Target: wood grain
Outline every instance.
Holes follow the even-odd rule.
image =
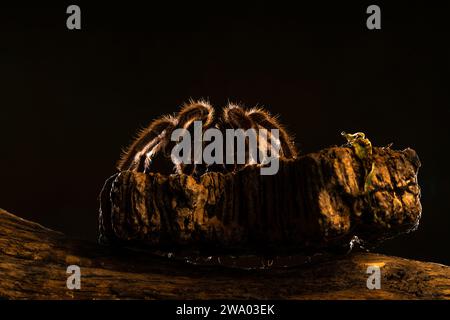
[[[434,263],[422,262],[370,253],[356,253],[348,255],[339,255],[327,260],[298,267],[284,269],[244,270],[213,266],[197,266],[155,256],[145,251],[101,246],[96,244],[67,238],[62,234],[0,210],[0,298],[9,299],[450,299],[450,267]],[[66,286],[66,267],[74,263],[81,267],[81,290],[69,290]],[[381,266],[381,290],[369,290],[366,286],[366,268],[371,265]]]
[[[167,175],[129,171],[122,171],[108,179],[101,193],[100,228],[101,242],[139,242],[157,246],[187,247],[215,252],[222,250],[237,252],[297,252],[310,248],[314,250],[325,247],[347,246],[354,235],[367,242],[375,242],[416,229],[421,215],[420,190],[417,177],[420,162],[413,149],[398,151],[387,148],[373,148],[373,169],[369,176],[369,169],[351,147],[331,147],[315,153],[307,154],[295,160],[281,161],[278,173],[272,176],[262,176],[258,166],[248,166],[244,170],[227,174],[216,172],[206,173],[198,179],[188,175]]]

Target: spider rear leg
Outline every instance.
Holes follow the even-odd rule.
[[[117,168],[120,171],[126,170],[143,171],[143,160],[145,160],[146,155],[153,147],[159,143],[165,131],[170,131],[175,124],[175,118],[168,116],[164,116],[150,123],[149,126],[140,131],[137,137],[122,155],[118,163]]]
[[[278,129],[279,134],[280,152],[280,156],[289,159],[294,159],[297,157],[298,153],[297,149],[291,137],[284,127],[280,124],[276,117],[272,116],[269,112],[261,108],[254,108],[247,112],[250,119],[257,125],[270,131],[270,129]],[[266,143],[270,146],[270,141]]]

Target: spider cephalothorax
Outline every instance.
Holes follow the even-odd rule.
[[[212,165],[202,164],[189,164],[174,162],[171,156],[171,151],[176,142],[171,139],[172,133],[177,129],[185,129],[189,132],[194,131],[194,123],[201,121],[202,127],[202,132],[210,128],[214,128],[223,132],[228,129],[241,129],[245,130],[252,129],[258,130],[265,129],[269,131],[273,129],[278,129],[278,135],[277,142],[279,146],[278,157],[286,159],[295,159],[297,155],[296,148],[291,137],[275,117],[271,116],[269,112],[261,108],[246,109],[234,104],[229,104],[220,115],[216,115],[213,108],[208,102],[202,100],[198,101],[191,101],[183,106],[176,115],[167,115],[155,120],[140,132],[138,136],[130,146],[123,154],[118,166],[119,171],[128,170],[142,172],[151,172],[172,173],[174,165],[176,172],[198,176],[208,171],[233,172],[240,170],[247,165],[256,163],[247,154],[245,164],[216,164]],[[273,138],[270,134],[265,137],[258,136],[258,149],[262,146],[270,149],[273,143],[268,140]],[[230,151],[224,147],[224,152]]]

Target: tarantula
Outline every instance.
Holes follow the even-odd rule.
[[[183,173],[195,176],[199,176],[206,172],[216,171],[221,172],[235,172],[250,164],[254,164],[247,154],[245,164],[216,164],[212,165],[202,164],[186,164],[174,162],[171,158],[170,153],[176,142],[171,140],[171,136],[175,129],[181,128],[192,132],[194,121],[202,121],[202,132],[209,128],[215,128],[223,132],[227,129],[268,129],[278,129],[279,158],[290,159],[295,159],[298,153],[292,138],[276,118],[267,111],[261,108],[245,109],[233,103],[224,108],[221,116],[216,116],[213,107],[205,100],[194,101],[190,100],[189,103],[183,105],[180,111],[174,115],[165,115],[153,121],[145,128],[139,132],[136,138],[132,143],[122,154],[117,166],[118,171],[126,170],[149,173],[147,172],[173,173],[174,169],[179,174]],[[267,135],[266,141],[258,141],[258,148],[262,145],[270,145]]]

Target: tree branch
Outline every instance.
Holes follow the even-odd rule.
[[[369,253],[358,253],[341,256],[328,260],[299,267],[283,269],[253,270],[234,269],[217,266],[195,266],[172,260],[155,256],[147,252],[121,248],[106,247],[86,242],[70,239],[59,233],[0,210],[0,298],[15,299],[217,299],[450,299],[450,267],[433,263],[421,262]],[[81,290],[66,289],[66,267],[72,263],[81,267]],[[367,277],[366,270],[369,265],[381,266],[381,290],[369,290],[366,286]]]

